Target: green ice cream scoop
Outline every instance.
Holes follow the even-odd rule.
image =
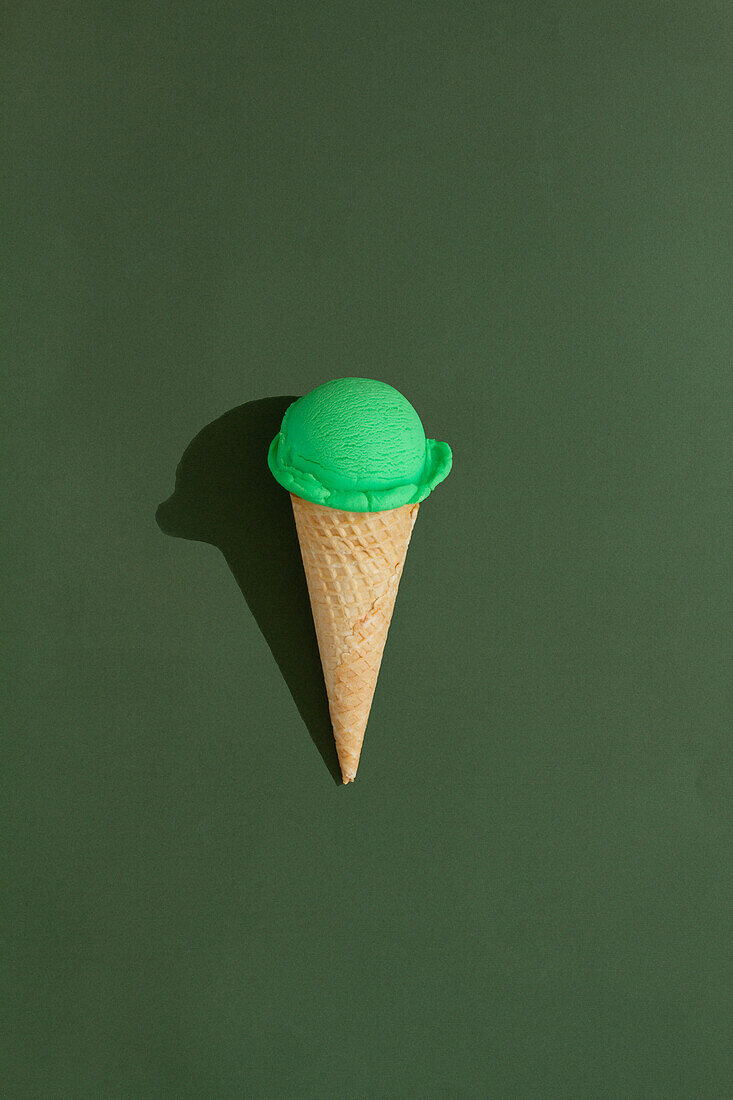
[[[376,512],[422,501],[449,473],[452,463],[451,448],[445,443],[426,438],[421,421],[413,407],[397,390],[383,382],[361,378],[344,378],[327,382],[295,401],[286,411],[280,430],[269,448],[268,463],[275,478],[285,488],[305,500],[346,511]]]

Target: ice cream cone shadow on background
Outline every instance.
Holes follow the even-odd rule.
[[[304,573],[290,501],[271,475],[265,458],[269,444],[279,429],[284,412],[296,398],[285,396],[255,401],[236,407],[203,428],[187,447],[177,469],[174,494],[157,508],[156,521],[163,532],[171,536],[208,543],[221,550],[277,663],[311,737],[336,783],[342,782]]]

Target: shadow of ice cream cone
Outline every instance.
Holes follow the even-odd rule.
[[[298,542],[289,499],[273,479],[266,460],[268,446],[278,431],[284,412],[295,398],[284,396],[254,401],[234,408],[203,428],[187,447],[177,469],[174,494],[157,508],[156,519],[161,530],[170,536],[210,543],[222,552],[277,663],[311,737],[336,783],[341,781],[320,660]]]

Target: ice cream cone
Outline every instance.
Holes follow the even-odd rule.
[[[403,566],[419,505],[414,503],[383,511],[365,512],[342,511],[305,500],[291,492],[291,498],[321,658],[335,740],[344,783],[350,783],[356,776],[362,745]]]
[[[379,380],[351,377],[325,382],[289,405],[266,457],[275,480],[290,492],[306,575],[337,749],[344,783],[350,783],[356,776],[362,745],[398,587],[419,504],[447,477],[453,460],[449,444],[427,437],[415,408],[393,387]]]

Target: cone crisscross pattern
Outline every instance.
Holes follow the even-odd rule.
[[[344,782],[350,782],[356,775],[364,736],[402,570],[419,505],[415,504],[380,512],[366,513],[347,512],[318,505],[291,494],[291,498],[312,608],[336,744]]]

